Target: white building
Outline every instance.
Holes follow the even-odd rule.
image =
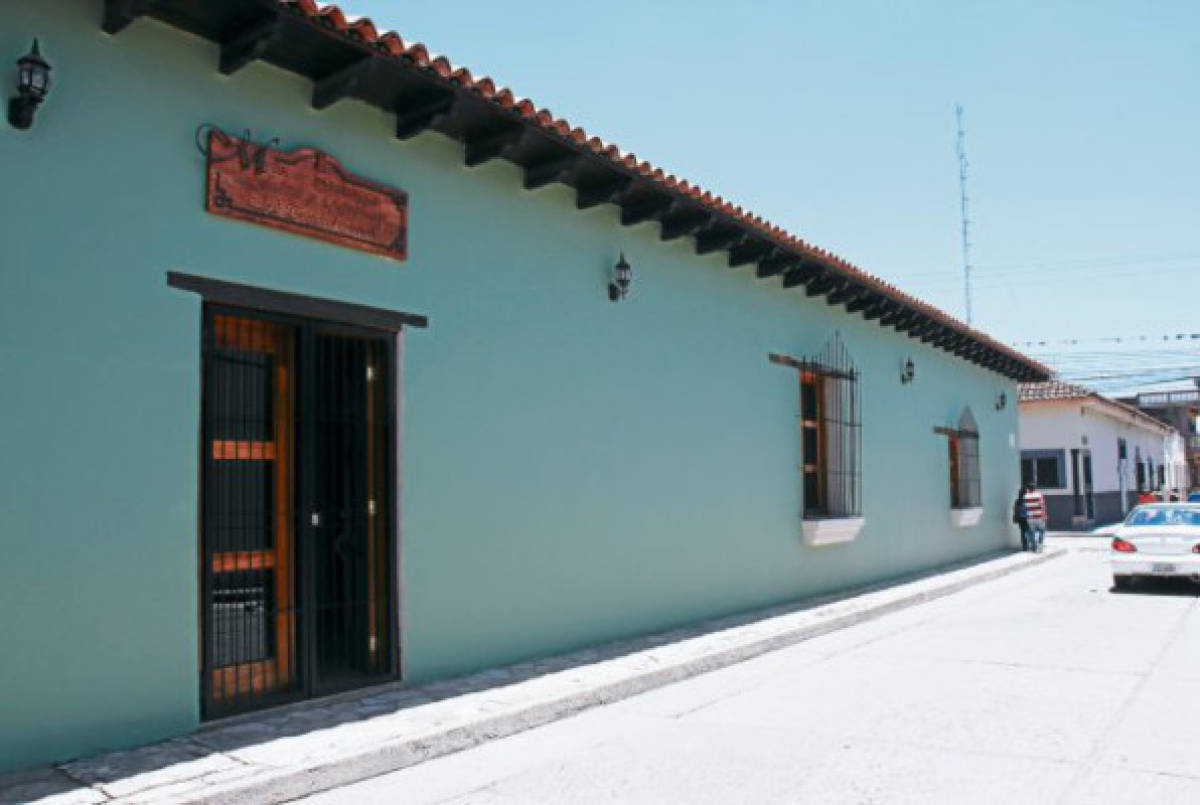
[[[1188,475],[1183,439],[1175,429],[1133,407],[1105,397],[1082,386],[1056,381],[1022,385],[1020,389],[1020,439],[1022,480],[1042,490],[1047,500],[1050,529],[1079,529],[1119,520],[1137,502],[1139,494],[1161,492],[1164,498],[1173,494],[1186,496]]]

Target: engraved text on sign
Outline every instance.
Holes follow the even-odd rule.
[[[407,223],[407,195],[402,191],[364,179],[346,171],[336,159],[310,147],[281,152],[212,128],[208,133],[207,210],[216,214],[246,220],[401,260],[406,257]]]

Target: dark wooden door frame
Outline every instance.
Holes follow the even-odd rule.
[[[385,394],[391,419],[391,435],[386,461],[390,474],[390,497],[385,515],[389,524],[388,599],[391,655],[389,678],[402,680],[407,677],[406,658],[406,627],[402,585],[403,573],[402,508],[403,475],[404,326],[426,327],[429,319],[420,315],[387,310],[333,300],[310,297],[174,272],[167,276],[168,286],[200,294],[205,304],[201,323],[207,321],[208,309],[215,306],[236,314],[286,319],[299,326],[338,324],[360,332],[368,332],[383,342],[392,387],[392,394]],[[298,487],[295,530],[297,541],[312,546],[311,532],[300,540],[302,529],[312,530],[311,512],[306,511]],[[304,684],[303,698],[312,695],[315,680],[310,656]],[[202,712],[207,706],[206,686],[201,678]],[[204,429],[202,422],[198,431],[203,451]],[[313,373],[301,371],[296,382],[303,383],[303,377]],[[312,652],[311,640],[303,651]],[[297,399],[305,392],[297,391]]]

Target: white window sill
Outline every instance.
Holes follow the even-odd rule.
[[[814,519],[802,519],[802,532],[805,545],[812,546],[822,546],[849,542],[854,540],[865,524],[865,517],[844,517],[842,518]]]
[[[950,517],[953,526],[961,528],[972,527],[976,525],[980,522],[983,511],[983,507],[975,507],[973,508],[954,508],[950,509]]]

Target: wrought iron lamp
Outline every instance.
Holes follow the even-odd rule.
[[[996,400],[995,407],[997,411],[1003,410],[1007,405],[1007,396],[1005,392],[1000,392]]]
[[[912,359],[908,358],[902,367],[900,379],[902,384],[908,384],[914,381],[915,373],[915,366]]]
[[[626,297],[629,291],[632,281],[632,270],[622,251],[619,259],[614,268],[614,278],[608,287],[610,301],[616,302]]]
[[[11,125],[20,130],[29,129],[32,125],[37,107],[42,103],[49,91],[52,66],[40,55],[39,41],[35,38],[30,52],[18,60],[18,94],[10,99],[8,111],[8,119]]]

